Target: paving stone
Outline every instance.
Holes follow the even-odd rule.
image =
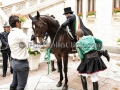
[[[57,71],[57,70],[53,72],[50,72],[49,76],[48,73],[47,75],[48,71],[47,65],[48,66],[46,62],[42,62],[39,67],[38,70],[30,71],[29,74],[28,82],[26,86],[25,90],[46,90],[44,89],[51,90],[60,90],[63,88],[61,87],[56,87],[57,82],[59,81],[59,77],[60,77],[58,72]],[[110,63],[109,61],[108,63],[106,59],[102,57],[104,61],[108,68],[108,69],[104,71],[99,73],[99,82],[98,80],[99,86],[99,90],[120,90],[120,69],[119,69],[120,67],[115,64],[120,62],[119,58],[115,59],[112,59],[112,57]],[[79,74],[78,73],[76,69],[80,63],[80,61],[76,60],[74,61],[73,62],[71,57],[69,57],[68,70],[68,88],[69,86],[68,90],[83,90],[82,85]],[[7,73],[7,76],[3,78],[2,75],[2,69],[0,69],[0,90],[9,90],[9,87],[12,80],[12,73],[11,75],[8,71]],[[93,90],[93,87],[90,77],[87,77],[88,89],[89,90]],[[55,66],[57,69],[57,64],[55,61]],[[64,79],[63,77],[63,82],[62,82],[64,85]],[[9,67],[8,70],[9,72]],[[64,73],[63,76],[64,78]]]

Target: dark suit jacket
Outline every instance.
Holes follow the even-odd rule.
[[[68,26],[74,36],[75,32],[75,28],[76,16],[74,14],[70,14],[72,15],[68,16],[66,21],[60,26],[65,27],[68,25]],[[79,16],[80,26],[80,27],[83,31],[85,36],[88,35],[89,35],[88,30],[88,28],[86,28],[82,21],[80,17]]]
[[[8,40],[8,34],[10,33],[8,33],[4,31],[5,32],[0,33],[0,39],[2,44],[1,48],[1,52],[4,53],[10,53],[10,48],[6,48],[9,47]],[[4,50],[3,51],[3,49],[4,49]]]

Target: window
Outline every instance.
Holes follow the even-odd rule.
[[[116,13],[120,12],[120,0],[113,0],[113,14],[117,14]]]
[[[83,0],[77,0],[77,13],[82,13],[82,4]]]
[[[120,6],[120,0],[113,0],[113,8],[119,8]]]
[[[88,4],[87,13],[88,11],[87,16],[94,15],[95,15],[96,11],[95,13],[96,9],[96,0],[88,0]]]

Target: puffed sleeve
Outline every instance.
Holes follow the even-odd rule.
[[[78,53],[78,55],[81,60],[84,58],[83,54],[81,50],[80,44],[78,43],[76,43],[76,49]]]
[[[97,47],[97,50],[101,50],[102,48],[102,41],[101,40],[94,37],[95,42]]]

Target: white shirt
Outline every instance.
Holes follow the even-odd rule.
[[[9,34],[8,37],[8,42],[10,47],[11,53],[11,57],[19,60],[20,59],[27,59],[29,55],[28,54],[27,48],[28,44],[28,39],[27,35],[23,32],[24,31],[18,28],[12,28],[12,29]]]

